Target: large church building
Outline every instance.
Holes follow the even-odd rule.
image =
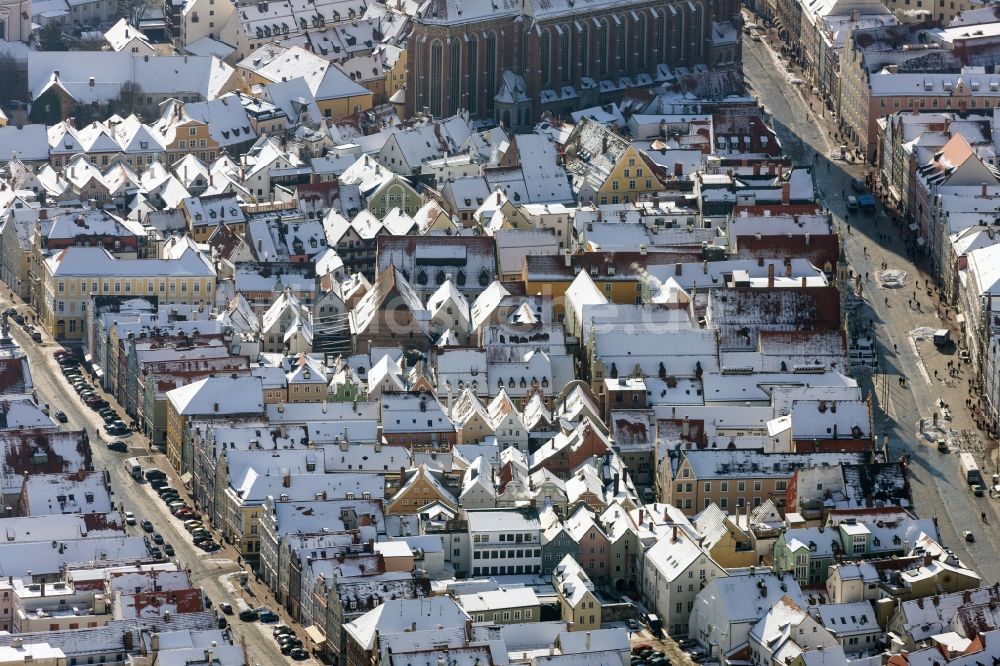
[[[723,69],[738,71],[740,14],[737,0],[426,0],[415,18],[408,46],[406,109],[408,115],[423,113],[441,118],[464,108],[475,118],[501,122],[516,129],[534,124],[546,110],[555,115],[620,99],[625,90],[682,81],[685,76]]]

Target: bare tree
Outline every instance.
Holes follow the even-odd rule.
[[[27,103],[28,88],[27,83],[27,68],[26,63],[20,62],[10,53],[0,53],[0,103],[5,105],[15,100]]]
[[[121,115],[126,116],[133,114],[140,114],[143,106],[143,92],[140,84],[134,81],[127,81],[121,85],[118,103],[118,111]]]

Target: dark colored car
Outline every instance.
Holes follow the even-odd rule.
[[[155,479],[149,482],[150,487],[157,491],[167,486],[167,481],[164,479]]]
[[[227,602],[223,602],[219,604],[220,611],[227,615],[233,615],[233,608],[231,604]]]
[[[128,453],[128,447],[126,443],[121,441],[114,441],[107,444],[107,447],[109,450],[121,453]]]
[[[152,523],[148,520],[144,520],[140,522],[140,526],[143,530],[148,533],[152,533],[154,530]]]
[[[220,629],[225,629],[228,625],[228,620],[224,617],[219,617],[217,620],[217,627]]]
[[[220,549],[220,545],[210,539],[205,541],[202,541],[196,544],[199,548],[206,552],[214,552]]]
[[[163,549],[166,555],[171,557],[175,555],[175,550],[171,544],[165,542]]]
[[[248,622],[252,622],[258,620],[258,614],[256,610],[251,609],[241,610],[238,617],[241,621]]]
[[[145,477],[147,481],[150,481],[157,478],[162,479],[166,479],[166,474],[162,471],[155,468],[151,468],[145,471]]]
[[[273,622],[277,622],[279,618],[274,612],[267,608],[261,608],[257,610],[260,621],[266,623]]]
[[[149,549],[150,556],[156,559],[163,559],[163,554],[159,547],[154,546]]]
[[[154,532],[151,537],[154,543],[158,545],[164,545],[164,540],[161,534]]]
[[[55,419],[61,423],[67,423],[68,419],[67,415],[62,411],[57,411],[55,414]]]
[[[305,660],[309,658],[308,652],[301,648],[296,648],[291,651],[289,656],[294,660],[299,661]]]

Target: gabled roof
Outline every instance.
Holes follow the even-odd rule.
[[[185,416],[194,415],[262,414],[264,410],[262,382],[260,378],[251,376],[233,377],[209,377],[167,393],[167,399],[178,413]]]

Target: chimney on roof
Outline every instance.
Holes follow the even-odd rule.
[[[753,175],[755,176],[759,176],[760,174],[760,164],[761,163],[757,162],[753,164]]]
[[[214,412],[218,412],[220,407],[219,403],[215,402],[214,404],[213,402],[213,410]]]
[[[678,527],[675,523],[672,529],[672,541],[676,543],[680,540],[679,537]]]
[[[801,287],[806,289],[807,285],[807,278],[804,274],[801,278]]]
[[[708,274],[708,261],[704,259],[703,264],[703,274]]]
[[[496,205],[500,205],[501,203],[501,195],[500,191],[497,191],[496,196]]]
[[[568,249],[564,249],[564,266],[567,268],[571,267],[572,263],[571,250],[567,248]]]
[[[981,196],[986,197],[987,195],[987,184],[988,183],[985,182],[981,183]]]
[[[689,418],[686,414],[682,423],[681,431],[681,435],[683,439],[688,439],[690,435],[690,422]]]
[[[768,277],[768,289],[774,289],[775,273],[775,268],[773,263],[769,263],[768,266],[767,279]]]
[[[92,76],[90,77],[89,78],[89,87],[95,87],[96,83],[96,78]]]
[[[925,553],[924,555],[923,562],[923,566],[927,567],[931,565],[933,561],[933,556],[929,553]]]
[[[678,262],[679,263],[675,263],[675,276],[681,276],[682,274],[682,263]]]
[[[282,486],[286,488],[290,488],[291,479],[290,478],[290,472],[286,470],[282,478]]]
[[[40,208],[38,214],[38,219],[41,220],[46,220],[48,217],[48,212],[46,208]]]
[[[788,204],[790,196],[790,183],[784,182],[781,187],[781,200],[783,204]]]

